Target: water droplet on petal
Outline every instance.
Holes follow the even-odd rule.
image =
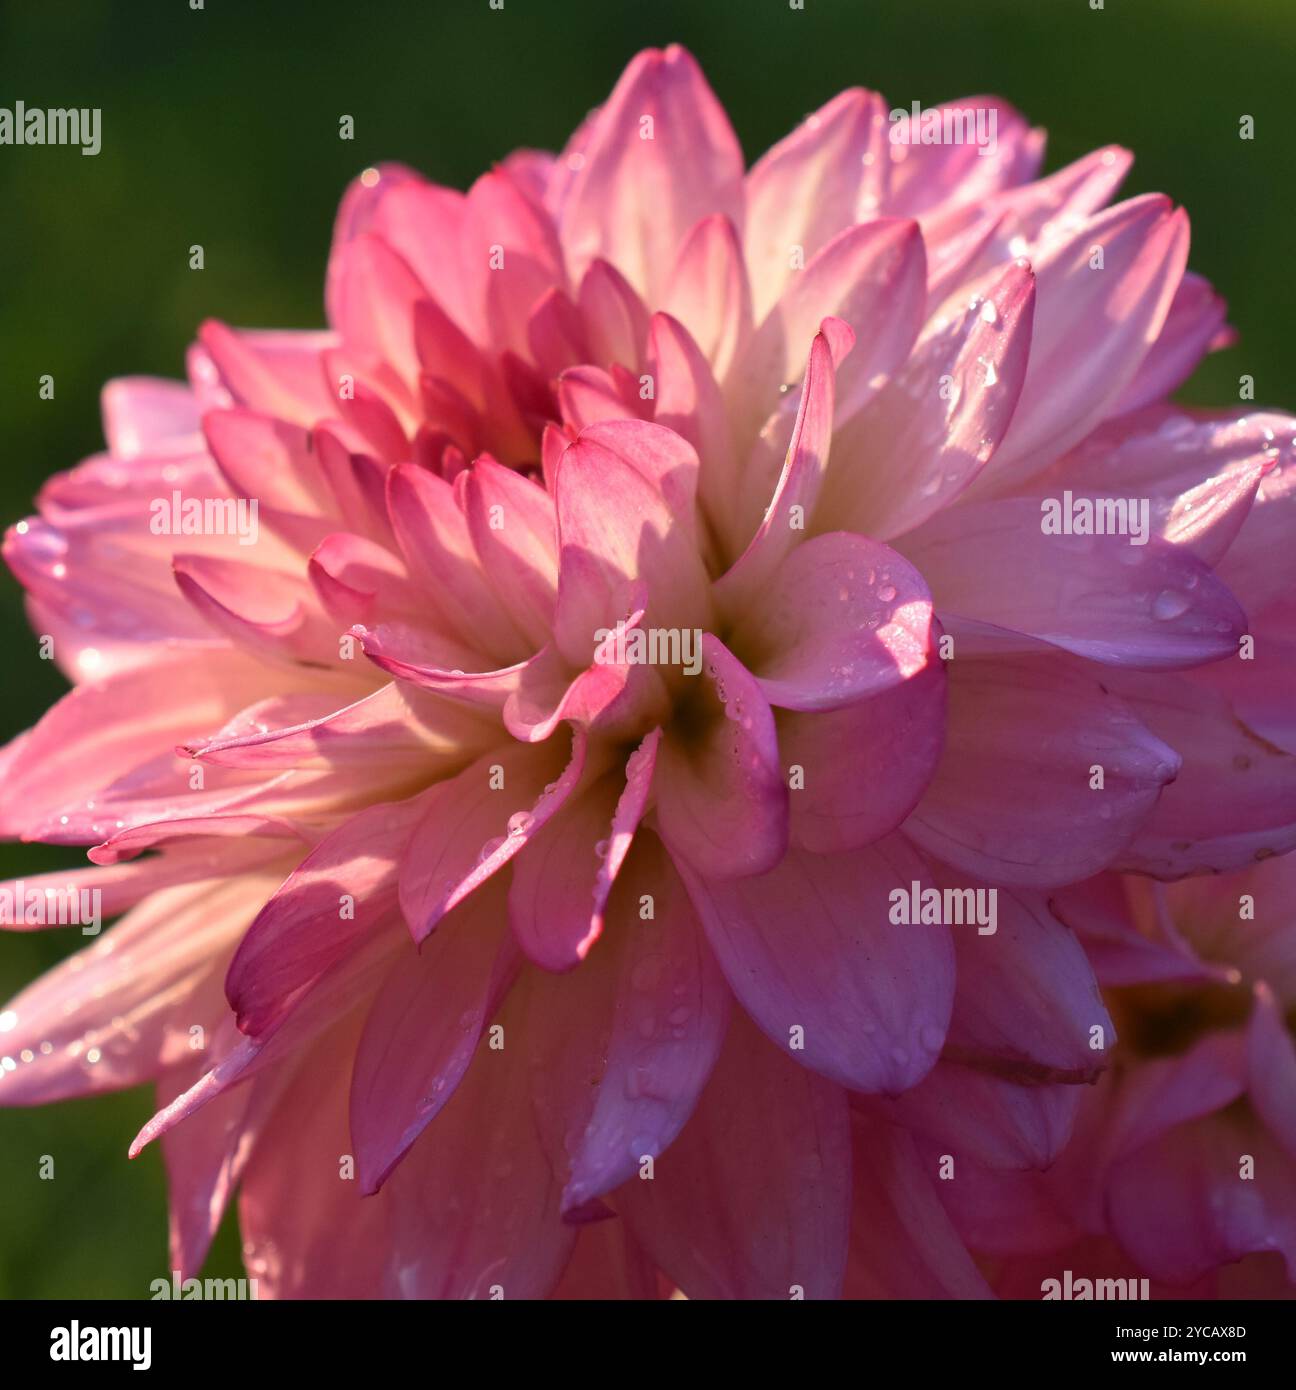
[[[1152,614],[1158,621],[1169,621],[1181,616],[1187,611],[1190,605],[1189,599],[1183,594],[1167,589],[1158,594],[1152,603]]]

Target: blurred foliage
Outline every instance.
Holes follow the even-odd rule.
[[[1226,406],[1237,399],[1237,376],[1254,374],[1259,404],[1294,404],[1296,298],[1288,201],[1296,168],[1289,90],[1296,48],[1296,6],[1281,0],[1109,0],[1097,11],[1085,0],[811,0],[797,11],[785,0],[506,0],[501,11],[480,0],[312,0],[308,3],[190,0],[7,0],[0,10],[0,105],[102,107],[103,151],[92,159],[66,148],[0,148],[0,404],[3,519],[20,518],[43,478],[100,448],[97,396],[102,381],[128,372],[180,376],[183,351],[204,316],[255,326],[317,326],[332,213],[345,182],[369,162],[398,158],[458,187],[518,145],[557,148],[639,47],[677,40],[692,48],[729,111],[750,159],[843,86],[875,86],[897,107],[986,92],[1003,95],[1049,131],[1049,170],[1105,142],[1125,143],[1138,157],[1126,194],[1162,189],[1187,206],[1193,219],[1192,263],[1228,297],[1241,344],[1204,365],[1184,398]],[[143,1091],[0,1116],[0,1296],[142,1296],[166,1268],[163,1172],[156,1150],[128,1164],[125,1145],[151,1110],[151,1096]],[[0,736],[30,724],[63,688],[57,672],[36,658],[15,583],[0,581],[0,634],[8,656],[0,689]],[[82,942],[75,928],[0,940],[0,994],[6,996]],[[68,851],[0,846],[0,875],[70,864]],[[208,1272],[236,1273],[238,1234],[227,1220]],[[38,400],[37,377],[55,376],[56,400]],[[56,1180],[38,1180],[39,1155],[56,1157]],[[203,244],[207,268],[188,270],[188,247]],[[341,114],[355,117],[355,141],[337,138]],[[1238,139],[1241,115],[1255,116],[1255,140]]]

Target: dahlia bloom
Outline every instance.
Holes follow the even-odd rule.
[[[1290,418],[1189,413],[1165,402],[1206,351],[1227,341],[1222,301],[1186,268],[1188,220],[1160,195],[1108,205],[1131,161],[1112,147],[1039,180],[1044,137],[997,100],[957,103],[995,113],[996,146],[895,144],[881,97],[858,89],[838,96],[747,170],[726,116],[690,56],[675,48],[640,54],[559,157],[521,151],[459,194],[394,165],[366,171],[343,198],[329,264],[323,333],[201,328],[184,385],[127,377],[104,390],[107,451],[52,481],[7,543],[32,619],[76,688],[2,754],[5,834],[90,848],[92,867],[28,882],[58,898],[91,887],[121,920],[0,1013],[0,1097],[22,1105],[155,1080],[160,1108],[135,1145],[161,1138],[170,1179],[173,1267],[195,1273],[232,1194],[263,1297],[990,1297],[987,1258],[952,1196],[968,1171],[1022,1191],[1056,1161],[1115,1051],[1115,1029],[1081,933],[1060,914],[1058,890],[1115,871],[1166,879],[1233,868],[1296,846],[1296,746],[1282,739],[1292,652],[1281,636],[1290,580]],[[1051,504],[1093,507],[1112,493],[1146,503],[1144,541],[1041,524]],[[154,522],[255,501],[256,544],[217,528]],[[974,924],[904,904],[994,903]]]
[[[1059,893],[1054,907],[1086,944],[1123,1036],[1111,1068],[1084,1101],[1071,1145],[1051,1172],[1010,1177],[983,1169],[952,1193],[951,1209],[964,1236],[990,1257],[998,1290],[1006,1296],[1039,1297],[1040,1281],[1065,1269],[1098,1277],[1147,1277],[1159,1297],[1293,1297],[1296,1293],[1296,1055],[1291,1031],[1296,1014],[1296,921],[1291,912],[1294,860],[1287,856],[1230,875],[1165,884],[1109,873]]]

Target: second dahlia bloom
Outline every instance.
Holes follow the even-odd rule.
[[[950,1207],[968,1241],[991,1258],[998,1290],[1006,1295],[1038,1299],[1041,1281],[1068,1269],[1081,1276],[1147,1278],[1159,1297],[1292,1298],[1296,1293],[1296,1051],[1291,1033],[1296,1014],[1296,923],[1292,910],[1293,859],[1287,855],[1239,872],[1167,885],[1109,873],[1058,894],[1056,910],[1082,936],[1123,1036],[1114,1065],[1083,1103],[1071,1145],[1052,1172],[1024,1176],[980,1169],[956,1193]]]
[[[1296,844],[1293,758],[1246,770],[1220,755],[1280,655],[1239,652],[1253,629],[1225,573],[1240,526],[1278,550],[1292,421],[1191,416],[1163,402],[1224,332],[1222,302],[1186,269],[1187,218],[1155,195],[1106,207],[1130,161],[1112,148],[1037,181],[1043,137],[997,102],[997,149],[893,143],[881,97],[845,92],[747,170],[726,116],[687,53],[642,53],[560,156],[517,153],[460,195],[393,165],[366,171],[343,199],[328,271],[326,332],[200,331],[185,386],[125,378],[104,391],[109,452],[52,481],[7,552],[75,690],[3,755],[5,832],[93,849],[80,875],[123,920],[0,1014],[4,1098],[23,1104],[157,1078],[161,1110],[137,1142],[162,1136],[172,1183],[174,1261],[193,1272],[235,1188],[250,1272],[275,1296],[570,1296],[811,1297],[990,1293],[941,1204],[920,1144],[952,1125],[1004,1169],[1051,1163],[1115,1036],[1084,949],[1051,908],[1049,892],[1114,867],[1171,878]],[[1047,532],[1040,519],[1052,499],[1097,499],[1114,492],[1148,501],[1146,541]],[[175,533],[149,524],[175,493],[180,504],[257,501],[260,537]],[[895,906],[931,889],[997,893],[993,923],[896,922]]]

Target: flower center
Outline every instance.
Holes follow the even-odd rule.
[[[1207,1034],[1244,1026],[1254,1004],[1251,986],[1236,972],[1236,980],[1202,983],[1167,982],[1127,987],[1107,991],[1108,1002],[1121,1042],[1145,1057],[1158,1057],[1183,1054]]]

